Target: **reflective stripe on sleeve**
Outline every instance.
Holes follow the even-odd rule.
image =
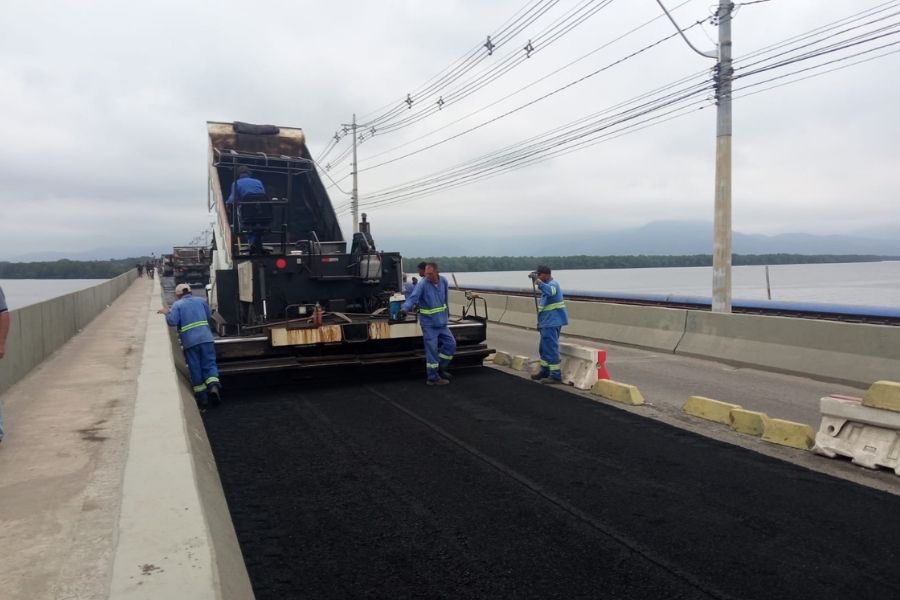
[[[439,313],[447,310],[447,305],[445,304],[439,307],[428,309],[420,308],[419,313],[425,315],[430,315]]]

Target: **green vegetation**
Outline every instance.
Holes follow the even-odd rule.
[[[135,267],[137,263],[145,264],[152,257],[136,257],[121,259],[112,259],[105,261],[74,261],[66,259],[49,262],[0,262],[0,279],[107,279],[115,277]]]
[[[599,269],[712,266],[712,255],[701,254],[673,256],[664,255],[592,256],[585,255],[540,257],[507,256],[497,257],[484,256],[440,257],[416,257],[403,259],[404,272],[415,272],[415,266],[422,261],[436,261],[443,272],[530,271],[540,264],[544,264],[555,270],[572,269]],[[876,262],[884,260],[895,260],[899,258],[871,255],[816,255],[782,254],[740,255],[734,254],[732,260],[732,265],[767,265],[868,262]]]

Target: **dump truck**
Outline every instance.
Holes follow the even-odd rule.
[[[303,131],[299,128],[241,123],[208,122],[208,207],[214,216],[208,296],[216,326],[215,348],[221,374],[255,373],[292,369],[309,370],[364,365],[405,365],[425,371],[422,332],[414,313],[399,321],[391,316],[388,303],[397,301],[402,288],[402,261],[400,253],[378,249],[365,214],[348,244],[343,235],[336,213],[307,148]],[[458,345],[453,365],[480,364],[491,351],[486,346],[487,306],[472,295],[460,316],[451,319],[450,328]],[[242,196],[239,202],[228,202],[242,166],[263,183],[265,193]]]
[[[175,246],[171,257],[172,273],[175,284],[186,283],[192,286],[204,286],[209,282],[211,258],[209,249],[201,246]]]

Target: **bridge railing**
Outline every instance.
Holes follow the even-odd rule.
[[[5,357],[0,361],[0,394],[27,374],[88,324],[120,295],[138,277],[134,269],[123,274],[92,287],[10,311],[10,329],[7,340]]]

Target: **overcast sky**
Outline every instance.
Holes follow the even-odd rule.
[[[266,123],[304,128],[314,158],[354,112],[363,117],[400,100],[477,45],[528,3],[524,0],[356,1],[153,2],[4,0],[4,32],[0,39],[0,259],[46,250],[78,252],[98,247],[128,247],[159,252],[195,238],[211,221],[206,209],[206,120]],[[744,233],[854,233],[898,227],[900,135],[900,53],[734,101],[733,228]],[[715,149],[715,107],[710,108],[484,181],[393,206],[366,210],[382,248],[394,237],[553,235],[626,228],[661,219],[712,220]],[[655,0],[614,0],[581,25],[480,91],[409,128],[367,140],[359,146],[361,195],[414,179],[518,142],[713,66],[676,38],[468,135],[369,172],[366,167],[439,141],[531,101],[675,32],[664,16],[569,67],[563,66],[662,14]],[[774,0],[739,7],[732,24],[735,58],[879,4],[884,0]],[[561,0],[534,24],[494,52],[479,68],[516,51],[582,0]],[[713,0],[664,0],[682,27],[708,16]],[[712,51],[717,28],[709,22],[686,32],[696,47]],[[549,74],[543,81],[454,125],[435,131]],[[332,187],[333,203],[343,206],[348,196]],[[331,171],[336,179],[350,171],[346,160]],[[372,157],[404,143],[401,150]],[[343,218],[345,238],[352,226]],[[349,177],[339,187],[350,191]]]

